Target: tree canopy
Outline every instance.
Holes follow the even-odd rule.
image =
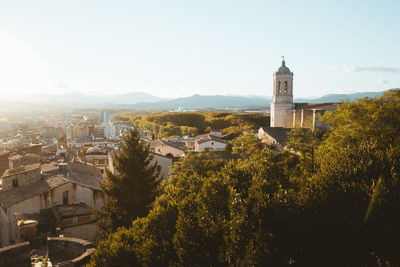
[[[290,149],[277,152],[250,135],[244,135],[233,142],[232,151],[240,155],[240,159],[228,161],[216,158],[206,153],[184,157],[173,166],[171,176],[147,217],[139,218],[126,228],[122,228],[99,245],[92,259],[92,264],[100,263],[104,266],[127,266],[131,264],[158,266],[176,265],[183,266],[221,265],[310,266],[395,266],[400,264],[400,256],[396,245],[400,239],[400,186],[399,182],[400,160],[400,91],[390,91],[376,99],[365,98],[352,103],[344,103],[335,111],[327,112],[323,119],[331,126],[324,135],[296,130],[291,131]],[[314,162],[312,168],[306,167],[311,156]]]
[[[120,114],[118,118],[131,121],[134,126],[147,131],[159,137],[166,137],[187,135],[192,136],[209,132],[212,129],[222,130],[227,133],[240,132],[244,130],[257,129],[262,126],[268,126],[270,120],[268,115],[248,113],[211,112],[210,112],[167,112],[163,113],[156,113],[144,115],[132,114]]]

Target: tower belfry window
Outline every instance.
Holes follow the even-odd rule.
[[[289,82],[285,81],[285,85],[284,92],[287,93],[288,89],[288,83]]]

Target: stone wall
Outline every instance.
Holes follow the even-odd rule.
[[[23,242],[25,243],[20,243],[10,246],[5,247],[0,249],[0,266],[8,266],[23,267],[27,267],[31,266],[30,253],[30,243],[28,242]]]
[[[40,181],[41,177],[40,170],[40,165],[38,162],[37,164],[33,164],[19,167],[20,168],[11,169],[7,170],[3,175],[2,180],[2,187],[4,191],[13,189],[13,180],[17,180],[18,186],[19,187],[25,186],[36,182]]]
[[[293,113],[294,107],[293,103],[271,103],[271,110],[270,119],[271,119],[270,123],[271,127],[275,127],[292,128],[293,126]]]
[[[60,263],[60,266],[82,266],[90,261],[90,257],[94,250],[94,246],[92,243],[85,240],[75,238],[57,237],[49,237],[47,240],[47,250],[50,261],[54,264]]]

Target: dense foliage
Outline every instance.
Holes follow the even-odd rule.
[[[204,154],[188,156],[173,166],[171,177],[147,217],[136,219],[129,228],[122,228],[100,244],[92,259],[92,265],[113,266],[125,266],[138,265],[161,266],[173,265],[182,266],[238,265],[287,266],[396,266],[400,264],[400,257],[397,244],[400,240],[400,91],[391,91],[377,99],[363,99],[353,103],[343,103],[336,111],[327,113],[323,118],[331,127],[325,135],[296,129],[291,132],[288,145],[290,149],[279,153],[266,146],[250,134],[237,138],[232,145],[232,151],[241,155],[240,160],[226,161]]]
[[[158,165],[152,163],[152,157],[149,153],[149,148],[141,139],[137,130],[130,130],[124,137],[124,144],[117,152],[113,154],[113,164],[116,171],[115,174],[106,169],[106,180],[102,188],[106,196],[107,201],[105,205],[98,215],[98,223],[101,236],[105,237],[110,233],[116,231],[118,227],[125,226],[130,226],[132,221],[138,217],[146,216],[150,206],[159,192],[162,177],[159,177],[160,169]]]
[[[130,120],[134,126],[152,133],[158,137],[166,137],[187,135],[192,136],[205,133],[213,129],[222,130],[227,133],[238,132],[251,129],[257,129],[262,126],[269,126],[269,116],[260,114],[244,113],[212,112],[168,112],[166,113],[157,113],[144,115],[132,114],[122,114],[118,116],[119,119]]]

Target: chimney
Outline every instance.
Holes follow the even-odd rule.
[[[59,163],[58,165],[59,171],[63,173],[67,173],[68,171],[68,163]]]

